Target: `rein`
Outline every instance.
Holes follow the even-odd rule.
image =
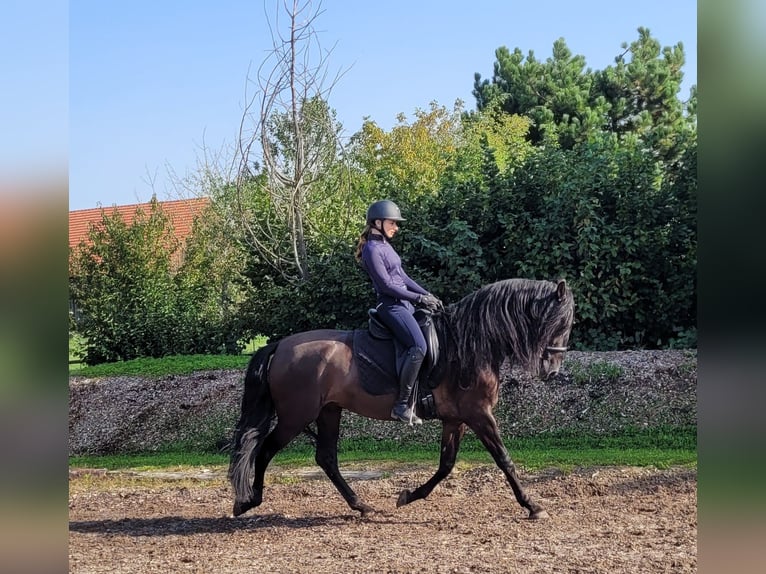
[[[565,346],[563,347],[547,346],[544,350],[551,352],[566,352],[569,348]]]

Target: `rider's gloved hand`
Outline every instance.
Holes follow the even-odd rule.
[[[437,297],[430,293],[425,294],[420,296],[417,303],[422,307],[431,312],[442,311],[444,307],[442,301]]]

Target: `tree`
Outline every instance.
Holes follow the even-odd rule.
[[[483,173],[484,164],[487,160],[486,154],[491,153],[495,167],[500,175],[521,165],[532,150],[527,138],[532,122],[528,117],[516,114],[509,114],[504,112],[499,102],[494,102],[481,111],[464,114],[462,124],[462,144],[459,150],[457,163],[460,170],[472,173]],[[457,175],[457,170],[453,167],[452,171]]]
[[[682,43],[663,49],[647,28],[638,28],[639,38],[630,44],[623,44],[621,53],[615,57],[615,65],[595,72],[585,66],[585,57],[572,54],[562,37],[554,43],[552,57],[543,62],[536,59],[532,51],[525,57],[518,47],[512,53],[505,47],[497,48],[492,80],[482,80],[480,74],[476,73],[473,92],[479,111],[499,104],[506,113],[524,115],[534,121],[530,136],[532,143],[555,142],[567,150],[601,130],[621,134],[631,133],[639,136],[653,148],[659,157],[672,161],[682,153],[684,134],[690,130],[696,131],[696,86],[685,105],[678,97],[685,61]]]
[[[360,170],[372,179],[367,185],[374,190],[378,197],[406,198],[410,201],[417,197],[437,193],[443,176],[454,160],[456,150],[460,144],[462,103],[457,101],[452,111],[432,101],[428,110],[416,109],[414,122],[409,123],[404,113],[397,116],[397,123],[388,133],[371,120],[365,121],[360,132],[354,136],[354,159]]]
[[[341,138],[341,126],[326,102],[335,80],[326,86],[328,52],[322,50],[313,25],[322,12],[321,5],[312,11],[312,2],[295,2],[283,5],[288,21],[284,37],[279,30],[279,11],[272,36],[273,50],[258,69],[256,93],[247,103],[240,130],[234,211],[242,228],[242,235],[260,259],[287,281],[305,281],[310,275],[309,244],[324,230],[323,221],[328,209],[334,209],[336,222],[342,216],[347,203],[344,198],[350,191]]]
[[[659,348],[695,325],[696,257],[696,151],[691,147],[676,175],[670,174],[638,137],[619,137],[615,134],[605,134],[568,150],[546,148],[539,150],[509,178],[498,181],[495,205],[500,213],[503,231],[491,252],[505,255],[496,265],[505,276],[548,278],[566,277],[577,295],[577,322],[574,340],[587,348],[606,349],[644,347]]]
[[[70,293],[81,312],[76,330],[87,338],[85,359],[88,364],[176,354],[212,353],[235,353],[241,350],[241,322],[238,310],[243,298],[236,266],[229,261],[235,254],[214,237],[205,237],[211,231],[197,220],[192,235],[183,247],[175,236],[172,224],[159,203],[153,199],[147,210],[139,209],[132,223],[126,223],[118,211],[111,214],[103,209],[101,222],[90,229],[89,240],[70,253]]]
[[[85,361],[90,364],[134,358],[140,356],[159,356],[166,353],[161,352],[174,333],[174,289],[170,272],[173,255],[178,251],[178,243],[173,234],[169,221],[156,200],[152,200],[149,211],[138,210],[133,224],[128,225],[116,210],[111,216],[104,210],[100,224],[91,228],[88,244],[82,243],[71,256],[72,296],[82,311],[82,322],[79,329],[88,339]]]
[[[176,338],[187,343],[188,347],[180,349],[179,353],[237,353],[242,349],[242,340],[249,340],[253,334],[247,332],[245,318],[242,313],[243,305],[251,294],[251,286],[246,280],[243,272],[247,262],[247,254],[241,243],[234,240],[220,214],[211,204],[194,222],[192,232],[186,241],[183,251],[183,260],[173,278],[177,297],[176,304],[176,316],[178,328]]]
[[[526,60],[520,49],[516,48],[512,53],[505,46],[497,49],[492,80],[481,80],[481,75],[476,73],[473,92],[477,102],[477,109],[483,110],[499,104],[507,114],[527,115],[534,123],[530,135],[533,143],[541,143],[545,137],[560,141],[564,147],[571,147],[593,123],[591,92],[593,78],[590,69],[586,70],[584,56],[573,56],[562,37],[554,43],[552,57],[543,62],[537,60],[533,51],[529,51]]]
[[[607,130],[618,134],[633,133],[642,137],[662,159],[673,161],[680,155],[691,132],[696,132],[696,86],[693,86],[688,102],[679,99],[685,56],[682,43],[662,48],[647,28],[638,28],[639,39],[631,43],[621,45],[624,51],[615,58],[615,65],[595,73],[594,89],[597,94],[607,102]]]

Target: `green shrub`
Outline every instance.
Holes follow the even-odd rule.
[[[176,354],[211,353],[239,353],[242,328],[238,312],[236,275],[221,265],[229,259],[205,239],[204,228],[195,226],[195,232],[182,250],[169,219],[157,201],[153,199],[147,212],[138,210],[134,221],[129,226],[117,211],[110,214],[104,209],[101,222],[89,231],[89,243],[83,242],[70,255],[70,292],[78,310],[76,329],[86,340],[84,358],[89,365],[145,357],[159,357]]]

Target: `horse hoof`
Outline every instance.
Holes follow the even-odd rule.
[[[360,512],[360,517],[365,517],[375,512],[375,509],[369,506],[362,504],[363,505],[359,505],[356,509]]]
[[[397,501],[396,506],[398,508],[407,504],[410,502],[410,492],[407,490],[403,490],[400,494]]]
[[[530,512],[529,519],[532,520],[545,519],[549,519],[550,517],[548,513],[544,509],[540,509],[536,511]]]
[[[250,501],[244,502],[236,501],[234,505],[232,513],[233,517],[237,517],[243,514],[257,505]]]

